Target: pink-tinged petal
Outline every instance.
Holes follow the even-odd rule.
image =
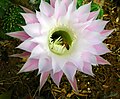
[[[75,30],[78,30],[78,33],[80,33],[81,35],[85,35],[86,33],[85,34],[83,30],[85,30],[92,23],[93,19],[90,20],[86,22],[83,23],[75,23],[78,22],[78,19],[77,20],[76,19],[73,19],[72,23],[73,22],[73,26],[75,28]],[[87,32],[87,33],[89,33]]]
[[[89,14],[89,13],[81,15],[75,18],[78,20],[75,22],[79,23],[86,22],[88,18]],[[74,20],[75,20],[75,19],[74,18]]]
[[[99,56],[96,56],[97,62],[99,64],[106,65],[104,64],[109,64],[110,66],[110,63],[106,60]]]
[[[57,73],[57,72],[61,71],[61,69],[59,63],[57,63],[57,60],[53,58],[52,57],[52,62],[53,74]]]
[[[92,71],[92,67],[90,63],[84,62],[83,73],[93,76],[94,76],[93,72]]]
[[[46,16],[45,14],[40,12],[36,11],[36,16],[42,27],[42,28],[46,28],[45,29],[43,29],[47,31],[50,27],[54,26],[51,24],[54,24],[55,20],[51,17]]]
[[[38,23],[38,21],[35,14],[29,13],[21,13],[21,14],[25,20],[26,24],[37,23]]]
[[[46,2],[42,0],[41,0],[40,9],[40,11],[46,15],[47,16],[52,16],[54,12],[54,8],[49,4]]]
[[[94,19],[96,19],[98,15],[100,10],[92,12],[91,11],[87,20]]]
[[[91,31],[94,31],[99,32],[103,31],[103,30],[105,26],[108,22],[108,21],[99,20],[95,20],[91,23],[92,24],[85,29],[87,29]]]
[[[88,63],[92,63],[90,64],[96,65],[97,63],[96,57],[92,54],[88,52],[84,52],[83,54],[82,52],[82,57],[83,61],[87,62]]]
[[[59,6],[61,2],[61,0],[56,0],[55,3],[55,8]]]
[[[30,54],[29,52],[24,52],[20,54],[14,54],[9,56],[12,57],[18,57],[23,58],[27,58],[31,55]]]
[[[90,13],[91,3],[92,2],[89,3],[78,8],[74,13],[77,17],[78,16],[82,15],[86,13]]]
[[[97,51],[96,50],[93,45],[89,46],[88,46],[86,50],[85,48],[85,52],[88,52],[93,54],[94,55],[98,55]]]
[[[72,57],[71,55],[71,59],[69,59],[70,62],[74,64],[77,68],[78,70],[82,71],[83,65],[83,60],[80,53],[75,53],[78,52],[79,50],[75,52],[74,51],[75,55],[74,53]]]
[[[47,41],[48,43],[46,34],[42,34],[44,35],[41,35],[38,37],[33,38],[31,41],[39,44],[42,46],[47,46]]]
[[[72,80],[68,78],[69,81],[74,91],[75,90],[77,93],[78,91],[77,82],[74,76],[73,80]]]
[[[44,53],[45,55],[45,52],[42,46],[40,45],[38,45],[34,47],[31,53],[30,58],[39,59],[41,55],[42,56]]]
[[[72,4],[72,0],[63,0],[64,4],[66,5],[66,9],[68,9],[68,7],[70,4],[71,2]]]
[[[34,13],[34,12],[27,8],[22,6],[19,6],[27,13]]]
[[[72,1],[68,7],[68,9],[67,13],[71,14],[71,13],[75,11],[76,9],[75,1]]]
[[[27,40],[25,41],[18,46],[17,48],[19,48],[26,51],[30,52],[34,49],[33,48],[37,46],[37,44],[29,40]]]
[[[75,65],[73,63],[69,62],[67,63],[62,67],[62,71],[64,72],[68,79],[73,80],[77,69]]]
[[[74,63],[79,71],[82,71],[83,69],[83,65],[84,67],[83,63],[84,62],[80,60],[75,62]]]
[[[94,45],[94,49],[95,48],[98,55],[100,55],[110,52],[110,51],[105,44],[101,43],[101,44]]]
[[[68,19],[73,16],[71,16],[72,14],[70,13],[72,13],[76,10],[76,6],[74,0],[68,7],[67,13],[66,14],[66,18]]]
[[[79,49],[77,49],[77,51],[82,52],[86,51],[89,47],[90,46],[89,42],[84,39],[81,38],[81,40],[79,39],[80,40],[76,47],[79,47]],[[83,46],[84,45],[86,46]],[[81,46],[82,46],[82,47],[81,48]]]
[[[110,35],[114,30],[102,30],[104,31],[100,32],[101,36],[102,39],[103,37],[103,40],[107,38],[106,37]]]
[[[63,74],[63,72],[61,71],[56,73],[55,74],[51,73],[51,77],[56,85],[59,87],[59,84]]]
[[[49,71],[52,69],[51,60],[49,57],[45,57],[43,55],[39,60],[39,73],[41,73]]]
[[[55,1],[57,0],[50,0],[50,2],[51,6],[55,7]]]
[[[60,17],[65,15],[66,13],[66,7],[64,3],[63,2],[62,0],[60,3],[60,0],[56,0],[55,5],[55,11],[54,15],[55,13],[55,18],[58,19]]]
[[[45,15],[43,15],[45,14],[38,11],[36,11],[36,16],[41,25],[41,26],[45,26],[49,23],[47,21],[50,19]]]
[[[21,40],[22,41],[26,40],[27,39],[31,37],[23,31],[19,31],[15,32],[7,33],[8,36],[9,34],[9,36],[17,38]]]
[[[98,44],[102,42],[102,40],[100,38],[101,35],[97,32],[92,32],[91,34],[88,30],[88,33],[86,33],[86,37],[85,37],[87,41],[91,43],[92,44]],[[87,36],[87,35],[89,32],[89,36]]]
[[[24,65],[19,72],[19,73],[24,72],[32,71],[38,69],[38,60],[36,59],[28,59],[26,63]]]
[[[24,30],[29,36],[34,37],[40,36],[41,32],[41,27],[39,23],[34,23],[32,24],[27,24],[26,26],[22,26]]]
[[[40,79],[40,83],[39,92],[43,86],[47,80],[47,79],[49,75],[49,71],[47,72],[41,73]]]
[[[96,32],[88,30],[85,30],[81,32],[83,33],[79,34],[83,36],[83,38],[87,39],[85,40],[92,44],[97,44],[102,43],[102,39],[100,33],[98,32]],[[89,35],[89,36],[88,37],[88,35]]]

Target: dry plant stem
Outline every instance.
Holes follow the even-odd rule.
[[[39,87],[38,87],[35,92],[33,96],[33,99],[35,99],[35,97],[38,91],[39,91]]]
[[[17,78],[18,78],[18,76],[14,76],[16,77],[13,77],[3,80],[0,81],[0,83],[10,80]]]

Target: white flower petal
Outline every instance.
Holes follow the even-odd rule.
[[[109,64],[110,66],[110,63],[106,60],[99,56],[96,56],[97,62],[99,64],[106,65],[104,64]]]
[[[41,34],[40,36],[36,37],[35,36],[32,40],[31,38],[31,41],[42,45],[47,44],[47,38],[46,34]]]
[[[88,52],[94,54],[94,55],[98,55],[97,51],[96,50],[94,47],[94,45],[89,45],[91,46],[87,46],[89,47],[83,51],[86,52]]]
[[[81,52],[88,50],[88,49],[90,45],[91,44],[87,41],[85,41],[87,40],[83,38],[79,38],[78,44],[76,44],[77,53],[78,51]],[[78,48],[78,49],[77,50],[77,48]]]
[[[101,36],[102,41],[103,40],[107,38],[107,36],[108,36],[115,30],[102,30],[104,31],[100,32]]]
[[[59,64],[57,59],[53,58],[52,57],[52,62],[53,74],[57,73],[57,72],[61,71],[61,67],[60,64]]]
[[[19,31],[15,32],[7,33],[8,36],[9,34],[9,36],[17,38],[21,40],[22,41],[26,40],[27,39],[31,37],[23,31]]]
[[[51,6],[55,7],[55,1],[57,0],[50,0],[50,2]]]
[[[93,76],[94,76],[93,72],[92,71],[92,67],[90,63],[84,62],[83,73]]]
[[[97,61],[95,56],[92,54],[88,52],[84,52],[83,54],[82,52],[82,57],[83,61],[90,63],[93,65],[97,65]]]
[[[97,18],[100,11],[99,9],[98,11],[90,12],[90,14],[88,18],[88,20],[92,19],[96,19]]]
[[[46,56],[42,56],[41,58],[40,56],[39,62],[39,66],[38,64],[39,70],[38,74],[41,73],[43,73],[51,70],[52,68],[51,59],[50,58]]]
[[[72,80],[68,78],[69,81],[73,89],[77,92],[78,92],[77,82],[74,76],[73,80]]]
[[[45,55],[45,52],[42,46],[41,45],[37,45],[36,48],[35,46],[31,53],[30,57],[35,59],[39,59],[41,55],[42,56],[44,53]]]
[[[22,6],[20,6],[26,13],[30,13],[34,14],[34,12],[27,8]]]
[[[102,40],[101,36],[99,32],[90,31],[88,30],[84,30],[83,32],[82,30],[82,35],[84,39],[85,39],[92,44],[98,44],[102,42]],[[89,36],[88,37],[88,35],[89,35]]]
[[[38,69],[38,60],[36,59],[30,59],[30,57],[24,65],[19,72],[19,73],[24,72],[32,71]]]
[[[94,45],[95,50],[96,48],[97,55],[101,55],[106,53],[111,52],[107,47],[105,44],[101,43],[100,44]]]
[[[91,2],[87,4],[79,7],[79,8],[75,11],[76,15],[80,16],[78,15],[82,15],[86,13],[90,13]]]
[[[68,10],[66,14],[68,15],[66,16],[69,16],[70,18],[70,16],[76,9],[75,1],[73,0],[68,7]]]
[[[50,28],[54,25],[55,21],[52,17],[49,17],[47,16],[43,13],[36,11],[36,16],[41,25],[41,28],[45,29],[46,30],[52,29]]]
[[[28,40],[26,40],[17,47],[18,48],[22,49],[26,51],[31,52],[33,49],[34,48],[38,45],[37,44],[29,40],[32,40],[30,39]]]
[[[96,20],[94,20],[91,24],[91,25],[87,27],[88,30],[96,32],[94,31],[99,32],[103,31],[103,30],[105,26],[108,22],[109,21]]]
[[[26,26],[22,26],[24,30],[29,36],[34,37],[39,36],[41,33],[41,27],[39,23],[34,23],[32,24],[27,24]]]
[[[35,14],[31,13],[21,13],[21,14],[25,20],[26,24],[37,23],[38,23],[38,21],[36,17],[36,14],[34,13]]]
[[[24,52],[20,54],[14,54],[9,56],[12,57],[18,57],[23,58],[27,58],[31,55],[30,54],[29,52]]]
[[[68,79],[72,80],[73,82],[75,74],[77,69],[75,65],[72,63],[69,62],[67,63],[62,67],[62,71],[64,72]]]
[[[62,0],[60,3],[60,0],[56,0],[55,5],[55,13],[54,14],[56,15],[54,15],[57,20],[60,18],[58,17],[64,16],[66,13],[66,8],[64,3],[63,2]]]
[[[79,50],[78,51],[76,50],[71,56],[68,60],[75,65],[78,70],[81,71],[82,71],[83,67],[83,60],[81,54]]]
[[[41,1],[40,8],[41,9],[39,10],[47,16],[52,16],[54,12],[54,10],[52,6],[46,2],[42,0]]]
[[[73,0],[63,0],[64,4],[65,2],[66,8],[67,10],[68,7],[72,1]]]
[[[75,23],[81,23],[81,24],[85,22],[89,22],[87,20],[89,16],[89,13],[88,13],[78,16],[77,15],[75,19],[73,19],[74,24]]]
[[[87,30],[85,29],[92,23],[93,19],[90,20],[86,22],[82,23],[78,23],[79,21],[79,19],[73,19],[72,23],[73,25],[73,26],[77,32],[78,33],[83,33],[81,35],[85,34],[84,33],[83,30]]]
[[[40,79],[40,83],[39,92],[47,80],[48,77],[50,72],[49,71],[47,72],[41,73]]]

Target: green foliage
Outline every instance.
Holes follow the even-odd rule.
[[[104,13],[103,9],[97,4],[93,2],[92,1],[91,8],[91,12],[94,11],[100,10],[98,17],[98,19],[102,18]]]
[[[44,0],[49,3],[50,3],[50,0]]]
[[[84,0],[77,0],[77,8],[78,8],[82,5]]]
[[[120,82],[120,79],[117,80]]]

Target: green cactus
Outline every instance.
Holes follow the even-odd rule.
[[[11,4],[9,0],[0,0],[0,17],[1,19],[4,15],[6,11],[9,7],[10,3]]]
[[[22,9],[13,5],[14,6],[10,6],[10,7],[6,12],[4,17],[3,18],[2,27],[3,25],[3,32],[6,32],[4,33],[9,32],[18,31],[22,29],[18,24],[23,25],[25,23],[23,18],[20,13],[21,12],[23,12]]]
[[[23,29],[18,25],[25,25],[25,22],[23,18],[20,13],[20,12],[24,12],[23,11],[20,7],[14,6],[16,5],[11,4],[7,10],[5,11],[4,16],[3,15],[1,19],[2,19],[0,34],[0,38],[4,39],[8,39],[8,36],[4,34],[10,32],[19,31]]]

